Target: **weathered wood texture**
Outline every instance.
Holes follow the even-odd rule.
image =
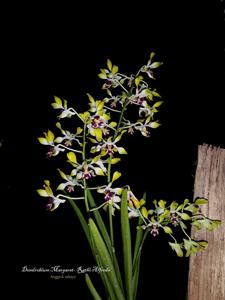
[[[213,231],[199,230],[192,229],[192,237],[197,240],[207,240],[209,243],[208,248],[204,251],[200,251],[197,255],[191,255],[189,267],[188,292],[188,300],[225,300],[225,150],[204,144],[198,147],[198,162],[195,179],[194,197],[204,197],[209,200],[208,204],[203,206],[202,212],[212,219],[218,219],[222,221],[221,226]]]

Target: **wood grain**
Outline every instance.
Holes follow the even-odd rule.
[[[201,230],[192,229],[192,238],[196,240],[206,240],[209,244],[207,249],[191,256],[189,266],[188,293],[188,300],[225,300],[225,150],[204,144],[198,147],[198,161],[195,178],[194,197],[204,197],[208,199],[208,204],[202,206],[202,212],[212,219],[218,219],[222,221],[221,226],[217,229],[213,231]]]

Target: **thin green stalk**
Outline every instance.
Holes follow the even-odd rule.
[[[83,142],[82,157],[82,158],[85,163],[86,157],[86,122],[84,122],[83,138]],[[84,192],[84,196],[86,211],[89,212],[89,208],[87,194],[87,187],[86,180],[84,177],[83,182]]]
[[[88,274],[86,272],[85,276],[85,280],[88,287],[94,299],[95,300],[100,300],[102,299],[99,295],[94,286]]]
[[[122,195],[121,206],[121,229],[123,248],[124,268],[125,277],[126,291],[126,299],[129,300],[133,300],[132,276],[132,256],[131,241],[131,237],[129,220],[128,216],[127,199],[127,190],[124,190]]]
[[[145,240],[149,231],[149,229],[147,229],[144,234],[141,242],[137,248],[134,250],[136,250],[134,256],[133,269],[132,273],[133,273],[132,281],[133,293],[134,299],[136,299],[138,283],[139,277],[140,267],[141,251]]]

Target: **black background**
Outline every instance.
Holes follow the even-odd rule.
[[[20,273],[23,266],[48,267],[54,265],[60,265],[64,267],[86,267],[94,264],[82,231],[68,204],[62,205],[53,213],[45,212],[45,202],[35,192],[46,178],[54,180],[57,166],[57,159],[49,160],[45,158],[45,148],[38,144],[37,139],[48,128],[54,129],[55,115],[50,105],[55,94],[66,99],[79,110],[87,103],[87,91],[98,99],[105,95],[101,89],[101,83],[97,76],[100,68],[105,67],[107,57],[125,73],[135,73],[140,66],[146,63],[150,52],[155,51],[159,60],[165,62],[158,73],[155,85],[158,89],[164,101],[158,116],[163,126],[153,132],[150,140],[138,135],[125,140],[129,155],[121,168],[134,191],[140,198],[144,190],[148,192],[149,200],[160,199],[181,201],[185,198],[192,198],[198,145],[204,143],[225,147],[224,134],[224,112],[223,108],[224,94],[224,20],[223,1],[198,1],[173,2],[169,4],[165,1],[140,1],[133,3],[120,1],[94,4],[89,3],[40,7],[34,5],[14,6],[5,9],[6,17],[3,23],[2,67],[3,85],[6,89],[6,94],[1,101],[1,155],[3,219],[3,226],[6,238],[5,277],[19,295],[23,295],[25,299],[33,299],[32,295],[46,295],[56,296],[62,293],[62,299],[91,299],[81,274],[74,280],[50,280],[48,274]],[[188,260],[177,258],[167,245],[167,237],[163,236],[154,240],[149,238],[144,247],[140,279],[139,299],[162,299],[167,298],[184,299],[186,291],[188,268]],[[10,288],[8,293],[14,290]]]

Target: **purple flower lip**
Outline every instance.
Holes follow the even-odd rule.
[[[159,231],[157,227],[158,226],[153,225],[150,233],[153,235],[154,238],[156,236],[159,235]]]
[[[70,193],[74,191],[74,186],[70,185],[67,187],[67,191]]]
[[[46,210],[51,210],[53,206],[53,198],[49,197],[48,199],[48,203],[46,205]]]
[[[84,173],[83,176],[83,178],[87,180],[91,178],[92,177],[90,173]]]
[[[92,121],[91,124],[92,127],[96,129],[97,128],[102,127],[104,124],[103,120],[99,117],[101,116],[95,116]]]
[[[111,200],[114,195],[115,195],[115,193],[111,191],[107,191],[105,195],[104,199],[107,201]]]
[[[54,147],[50,146],[47,153],[46,152],[46,157],[49,158],[53,155],[54,151]]]

